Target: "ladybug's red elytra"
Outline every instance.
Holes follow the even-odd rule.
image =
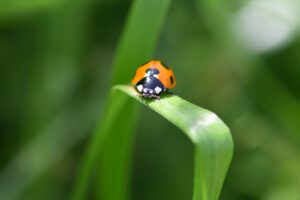
[[[176,85],[176,80],[172,69],[163,64],[161,61],[157,60],[152,60],[147,63],[141,66],[137,69],[133,78],[131,81],[132,84],[135,85],[136,90],[143,96],[149,98],[155,98],[159,99],[161,94],[167,90],[168,89],[174,88]]]

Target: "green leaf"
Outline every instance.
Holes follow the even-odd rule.
[[[164,95],[160,101],[150,100],[144,100],[136,96],[132,87],[122,86],[116,86],[110,93],[105,109],[96,131],[87,147],[77,183],[73,195],[73,199],[87,199],[87,188],[95,189],[97,199],[108,200],[123,200],[128,198],[128,190],[130,173],[131,153],[135,134],[134,129],[137,118],[137,104],[121,92],[122,91],[142,102],[161,114],[164,117],[176,125],[188,135],[195,147],[195,182],[194,199],[202,199],[213,200],[218,198],[231,159],[233,148],[232,141],[229,130],[219,118],[214,114],[204,109],[198,107],[174,95]],[[150,59],[169,6],[171,0],[135,0],[131,8],[129,16],[119,44],[114,66],[113,84],[123,84],[128,82],[131,78],[137,66]],[[92,176],[95,177],[98,184],[92,184],[94,188],[88,187]]]
[[[132,145],[132,138],[134,138],[134,132],[137,110],[137,106],[133,101],[129,101],[128,97],[113,92],[109,95],[102,117],[99,121],[98,127],[92,136],[86,150],[73,193],[72,199],[86,199],[91,178],[98,171],[101,173],[97,182],[96,189],[99,199],[110,200],[121,200],[127,198],[129,171],[130,160]],[[136,67],[148,60],[151,59],[156,42],[170,4],[171,0],[135,0],[132,5],[125,26],[121,39],[118,45],[116,57],[114,63],[113,84],[122,84],[126,83],[131,79]],[[98,161],[100,160],[101,165],[99,169]],[[114,157],[110,155],[119,155]]]
[[[158,37],[163,23],[165,19],[171,0],[135,0],[133,4],[121,39],[118,46],[117,55],[114,63],[114,67],[113,84],[121,84],[128,83],[131,79],[137,67],[151,59],[156,43]]]
[[[194,146],[195,150],[195,163],[194,186],[194,200],[214,200],[218,199],[232,156],[233,150],[233,144],[230,132],[228,128],[218,116],[211,112],[195,105],[175,95],[171,94],[163,95],[160,100],[145,99],[139,96],[132,86],[120,86],[113,87],[113,91],[121,91],[145,105],[159,114],[183,131],[188,137]],[[106,174],[106,176],[110,176],[114,173],[110,174]],[[110,155],[113,157],[119,155]]]

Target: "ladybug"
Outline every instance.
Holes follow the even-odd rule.
[[[157,60],[152,60],[147,63],[141,66],[137,69],[133,78],[131,82],[135,87],[138,92],[143,96],[149,98],[154,98],[159,99],[161,94],[167,90],[168,89],[174,88],[176,85],[176,80],[173,72],[172,69],[163,64],[161,61]]]

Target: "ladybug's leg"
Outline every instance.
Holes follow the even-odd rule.
[[[159,100],[161,98],[159,97],[161,96],[157,95],[152,94],[151,97],[157,99],[155,100]]]
[[[144,96],[142,95],[144,94],[141,94],[137,92],[136,91],[135,96],[140,97]]]
[[[139,97],[143,97],[143,94],[138,93],[134,94]]]

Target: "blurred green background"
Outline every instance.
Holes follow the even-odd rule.
[[[173,0],[158,40],[153,58],[161,60],[173,68],[177,79],[177,86],[173,92],[194,103],[217,113],[231,128],[235,145],[234,157],[221,196],[223,200],[250,200],[254,199],[275,200],[300,200],[300,194],[300,31],[300,2],[296,0],[231,0],[223,3],[204,0]],[[1,92],[0,105],[0,199],[67,199],[72,191],[82,156],[89,137],[93,131],[102,112],[104,103],[111,86],[112,64],[118,42],[132,1],[126,0],[12,0],[0,2],[0,88]],[[193,170],[193,150],[191,144],[176,128],[148,109],[143,108],[139,118],[134,152],[131,185],[131,199],[142,200],[161,200],[166,199],[179,200],[192,198]]]

